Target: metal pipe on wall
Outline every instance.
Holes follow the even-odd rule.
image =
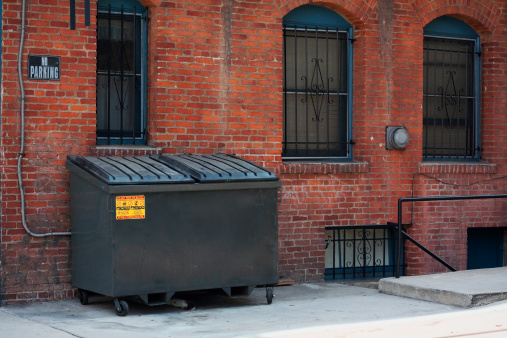
[[[26,222],[24,189],[22,177],[22,167],[21,163],[24,156],[25,138],[25,103],[26,99],[22,74],[22,57],[25,35],[25,22],[26,0],[22,0],[21,36],[18,57],[18,75],[21,95],[20,122],[21,126],[20,135],[20,150],[18,155],[17,168],[17,173],[21,202],[21,208],[22,224],[25,230],[30,236],[37,237],[60,236],[66,236],[71,235],[71,232],[60,232],[36,233],[30,230]]]

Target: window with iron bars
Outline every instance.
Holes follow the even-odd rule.
[[[295,10],[284,18],[284,81],[283,150],[282,155],[284,159],[314,159],[347,158],[349,153],[350,98],[351,27],[328,25],[334,20],[349,25],[336,13],[322,7],[311,5],[305,5]],[[314,23],[321,19],[325,24]],[[314,22],[300,22],[306,19]]]
[[[423,156],[425,160],[474,160],[479,158],[479,104],[478,45],[478,38],[462,36],[453,31],[446,36],[446,25],[452,24],[453,29],[465,24],[454,18],[445,18],[440,20],[440,25],[435,27],[431,22],[425,29],[424,44],[423,48],[424,54],[423,121]],[[444,30],[441,34],[435,33],[437,29]]]
[[[363,226],[332,226],[326,227],[325,254],[325,280],[381,278],[394,276],[395,266],[395,259],[397,251],[397,232],[390,228],[384,225],[367,225]]]
[[[145,144],[146,139],[145,126],[145,95],[146,91],[145,76],[146,38],[145,40],[146,24],[145,20],[146,12],[145,8],[137,4],[127,7],[114,8],[110,4],[103,8],[100,3],[97,18],[97,144]]]

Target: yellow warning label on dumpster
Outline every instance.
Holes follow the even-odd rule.
[[[135,219],[145,219],[145,196],[141,195],[136,196],[116,196],[116,220]]]

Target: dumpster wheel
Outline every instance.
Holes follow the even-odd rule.
[[[271,304],[274,296],[273,293],[273,287],[266,287],[266,295],[267,303],[270,304]]]
[[[88,305],[89,303],[89,295],[88,291],[80,289],[78,289],[78,296],[81,304],[84,305]]]
[[[124,300],[118,300],[116,297],[114,300],[115,307],[115,311],[118,316],[125,316],[128,314],[129,308],[128,303]]]

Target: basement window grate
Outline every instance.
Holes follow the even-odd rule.
[[[325,280],[355,279],[378,278],[390,277],[394,276],[395,268],[395,259],[397,251],[397,232],[383,225],[368,225],[364,226],[336,226],[326,227],[325,272]]]

